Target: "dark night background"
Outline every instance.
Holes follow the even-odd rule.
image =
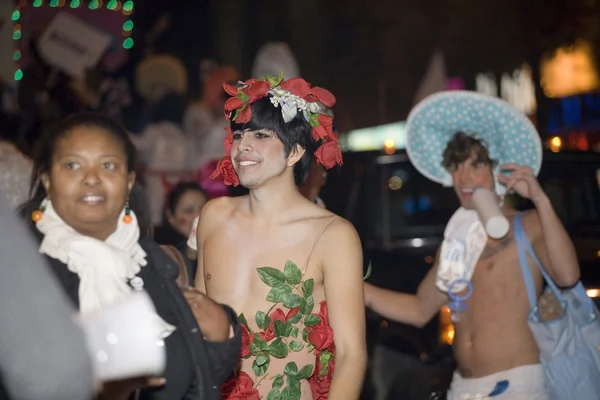
[[[404,119],[412,106],[414,94],[435,49],[444,54],[447,76],[463,78],[468,88],[473,88],[475,74],[485,72],[510,73],[525,62],[533,66],[536,79],[541,55],[562,45],[573,43],[576,38],[588,39],[596,50],[600,41],[600,2],[593,0],[419,0],[327,0],[284,1],[266,0],[137,0],[134,13],[136,45],[132,50],[130,64],[135,63],[141,55],[144,34],[159,16],[169,12],[172,17],[171,29],[158,41],[156,50],[177,55],[185,61],[190,71],[192,96],[200,90],[197,74],[199,61],[205,58],[214,58],[219,62],[233,65],[246,77],[250,74],[253,58],[260,46],[269,41],[285,41],[290,45],[298,61],[302,76],[310,82],[330,89],[337,96],[336,117],[341,131]],[[539,117],[544,120],[544,98],[538,93]]]

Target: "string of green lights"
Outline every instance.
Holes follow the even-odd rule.
[[[13,40],[15,44],[13,55],[13,59],[15,63],[15,69],[14,78],[17,82],[23,78],[23,71],[20,64],[22,57],[22,45],[21,41],[22,35],[22,27],[20,22],[23,9],[31,3],[26,0],[20,0],[18,5],[12,15],[12,20],[14,24],[13,31]],[[131,16],[134,9],[134,1],[128,0],[123,2],[118,0],[90,0],[87,6],[90,10],[95,10],[104,8],[112,11],[119,12],[126,16]],[[30,6],[37,8],[47,6],[53,8],[61,8],[66,6],[67,2],[70,4],[67,6],[73,9],[86,6],[79,0],[46,0],[34,0]],[[122,26],[122,47],[126,49],[131,49],[135,41],[131,38],[134,25],[132,19],[127,19]]]

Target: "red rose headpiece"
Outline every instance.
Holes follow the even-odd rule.
[[[260,99],[268,96],[274,107],[280,107],[284,122],[290,122],[300,112],[310,125],[312,138],[320,144],[314,154],[318,162],[328,169],[336,165],[342,165],[343,161],[338,139],[333,130],[333,118],[324,113],[321,104],[332,108],[336,101],[335,97],[327,90],[319,87],[313,87],[302,78],[293,78],[285,81],[282,74],[278,77],[269,77],[262,79],[251,79],[243,82],[237,87],[227,84],[223,85],[226,92],[232,96],[225,104],[224,109],[226,119],[241,124],[248,122],[252,117],[252,111],[250,105]],[[233,140],[233,134],[228,126],[228,134],[224,142],[225,155],[219,162],[216,169],[210,177],[215,178],[222,175],[225,184],[237,186],[239,182],[230,159],[230,151]]]

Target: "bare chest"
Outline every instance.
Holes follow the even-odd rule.
[[[242,227],[232,224],[218,230],[206,240],[203,251],[204,277],[208,295],[219,301],[230,305],[238,312],[261,310],[269,305],[268,298],[274,286],[278,286],[278,280],[286,279],[294,286],[295,282],[313,279],[315,295],[322,289],[322,278],[316,257],[309,259],[312,250],[314,238],[307,234],[302,227],[257,228]]]

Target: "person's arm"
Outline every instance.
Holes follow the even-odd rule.
[[[574,245],[547,197],[546,198],[535,202],[536,210],[528,211],[524,217],[524,228],[527,232],[535,252],[538,256],[544,267],[557,285],[561,287],[572,287],[577,283],[580,277],[580,269]]]
[[[88,399],[92,397],[94,389],[92,367],[83,332],[74,322],[75,311],[37,250],[37,247],[22,223],[18,220],[0,192],[0,277],[0,352],[0,372],[3,384],[11,399],[43,400]]]
[[[347,221],[340,219],[333,222],[324,234],[322,239],[323,257],[322,266],[324,277],[324,287],[330,325],[334,333],[334,341],[336,352],[334,373],[328,399],[333,400],[350,400],[359,398],[367,361],[365,331],[365,311],[363,293],[363,264],[362,247],[358,236],[353,226]]]
[[[211,360],[211,367],[215,373],[217,383],[220,385],[228,380],[238,364],[241,357],[241,347],[242,341],[240,325],[234,312],[229,306],[223,306],[229,317],[229,321],[231,326],[231,335],[227,340],[220,342],[207,341],[208,356]]]
[[[447,295],[439,290],[435,284],[437,272],[437,255],[436,260],[433,266],[422,281],[419,286],[416,294],[409,294],[397,292],[377,287],[367,283],[364,284],[366,306],[385,318],[411,325],[418,327],[422,327],[428,323],[439,311],[442,306],[448,301]]]
[[[574,245],[556,213],[553,208],[549,199],[530,168],[515,164],[507,164],[500,167],[504,171],[511,171],[510,176],[500,175],[497,179],[506,186],[507,191],[514,191],[521,196],[532,201],[537,210],[526,213],[523,223],[534,250],[557,285],[564,287],[570,287],[576,284],[580,277],[580,270]]]

